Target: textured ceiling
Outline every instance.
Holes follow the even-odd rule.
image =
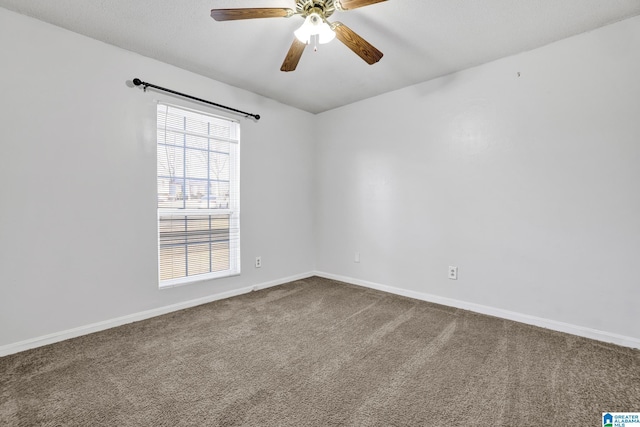
[[[265,96],[313,113],[317,113],[524,51],[614,22],[640,14],[640,0],[393,0],[349,11],[337,12],[328,20],[343,22],[383,52],[384,56],[378,64],[368,65],[336,39],[315,51],[307,46],[296,71],[284,74],[279,69],[293,39],[293,31],[303,23],[299,16],[238,21],[216,22],[210,16],[211,8],[276,7],[295,7],[295,0],[55,0],[0,0],[0,6],[68,29],[73,31]]]

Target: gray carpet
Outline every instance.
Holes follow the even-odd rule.
[[[319,278],[310,278],[20,353],[0,359],[0,426],[72,425],[91,426],[561,426],[600,426],[602,411],[640,411],[640,352],[482,315],[392,295]]]

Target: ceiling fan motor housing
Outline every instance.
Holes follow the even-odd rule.
[[[296,13],[302,15],[302,17],[306,17],[314,13],[318,14],[325,19],[329,17],[334,13],[336,9],[335,0],[298,0],[296,4]]]

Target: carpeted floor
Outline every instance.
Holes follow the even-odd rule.
[[[314,277],[189,309],[13,355],[0,358],[0,426],[76,425],[81,426],[573,426],[600,426],[602,411],[640,411],[640,352],[512,322]]]

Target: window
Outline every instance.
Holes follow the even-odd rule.
[[[186,109],[164,104],[157,104],[157,188],[159,263],[160,288],[204,279],[224,277],[240,273],[239,206],[239,126],[237,122]]]

